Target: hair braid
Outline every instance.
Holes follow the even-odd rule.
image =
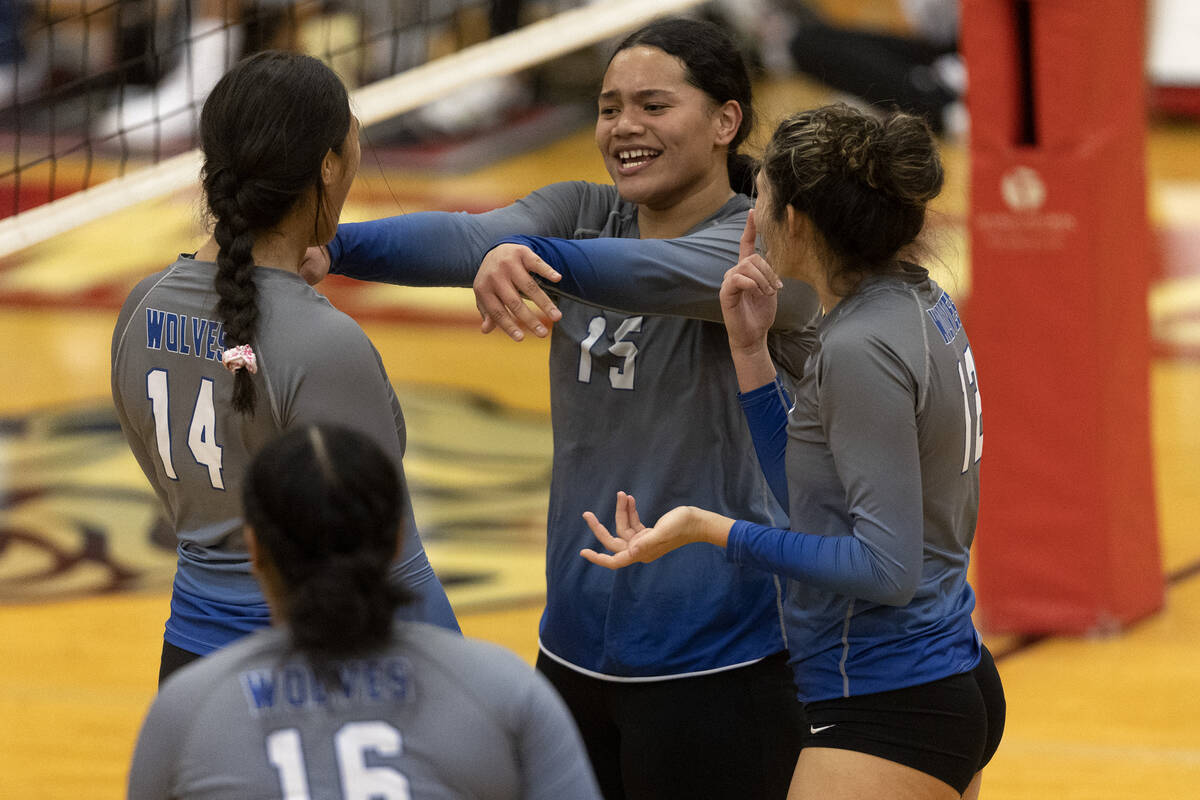
[[[339,153],[352,125],[347,92],[337,75],[320,61],[304,54],[267,50],[246,58],[223,76],[206,99],[200,121],[201,144],[205,159],[202,177],[208,207],[214,222],[214,237],[219,249],[214,285],[218,296],[215,314],[224,324],[224,347],[252,344],[258,332],[260,312],[253,253],[257,235],[273,229],[317,188],[317,221],[322,213],[321,164],[328,151]],[[232,404],[236,411],[253,414],[256,396],[254,380],[246,369],[235,372]]]
[[[217,316],[224,321],[225,347],[250,343],[256,333],[259,316],[256,287],[253,279],[254,264],[252,254],[255,238],[250,222],[242,211],[237,198],[242,192],[237,179],[229,170],[217,170],[214,174],[205,176],[205,189],[209,205],[215,218],[214,236],[220,248],[217,260],[218,268],[214,283],[218,296]],[[239,412],[253,414],[257,394],[252,378],[248,370],[240,370],[234,375],[233,407]]]

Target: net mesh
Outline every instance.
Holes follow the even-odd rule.
[[[9,163],[0,163],[0,257],[129,205],[195,185],[201,160],[195,148],[198,117],[204,98],[226,68],[244,55],[270,46],[301,50],[325,59],[352,88],[353,101],[364,126],[382,126],[416,135],[452,137],[478,121],[479,105],[493,110],[513,100],[495,79],[547,63],[665,15],[700,5],[699,0],[541,0],[162,0],[21,0],[0,3],[0,137]],[[460,94],[475,86],[474,99]]]

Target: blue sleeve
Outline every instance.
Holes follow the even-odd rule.
[[[367,222],[342,224],[328,247],[331,260],[331,272],[358,279],[412,286],[471,286],[482,258],[500,237],[512,234],[529,234],[570,237],[575,233],[581,211],[595,190],[583,181],[555,183],[537,190],[507,206],[482,213],[430,211],[406,214]]]
[[[454,217],[467,215],[444,212],[421,212],[365,222],[340,224],[335,238],[328,245],[331,263],[330,272],[362,280],[413,286],[471,286],[481,258],[471,258],[469,236],[462,229],[470,227]],[[445,243],[457,240],[459,245],[451,249]]]
[[[787,416],[792,401],[778,376],[775,381],[746,393],[739,393],[738,398],[747,421],[761,469],[773,494],[785,512],[789,510],[789,503],[786,468]]]
[[[726,556],[728,561],[776,573],[830,592],[851,596],[886,605],[905,606],[911,601],[913,592],[898,588],[885,554],[877,552],[860,536],[825,536],[773,528],[739,519],[732,526],[727,543]]]
[[[612,238],[564,239],[530,235],[508,235],[492,244],[513,243],[527,246],[563,276],[559,283],[543,283],[543,287],[590,304],[630,313],[680,316],[722,323],[719,290],[726,271],[739,260],[739,241],[746,219],[742,215],[676,239],[636,239]],[[809,287],[790,279],[785,286],[774,328],[783,329],[798,328],[811,319],[817,307],[817,298]]]

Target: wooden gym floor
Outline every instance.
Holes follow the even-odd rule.
[[[166,613],[174,552],[157,527],[155,501],[115,426],[108,392],[109,340],[117,306],[135,281],[197,244],[202,236],[195,192],[142,205],[0,261],[0,797],[84,800],[120,796],[137,727],[154,691],[162,622]],[[1152,216],[1164,248],[1148,303],[1155,335],[1155,355],[1146,366],[1152,376],[1155,460],[1167,598],[1164,612],[1115,636],[1025,642],[987,637],[999,659],[1010,708],[1005,739],[984,780],[984,796],[993,800],[1081,800],[1200,796],[1200,354],[1200,128],[1193,124],[1155,123],[1148,148]],[[469,291],[404,289],[331,282],[325,288],[335,303],[358,319],[379,348],[405,408],[411,438],[407,464],[426,547],[468,634],[504,643],[532,661],[542,596],[542,533],[550,447],[545,341],[515,342],[480,335]],[[369,146],[344,219],[357,220],[428,208],[483,210],[559,178],[607,180],[585,125],[564,139],[461,175],[399,169],[386,151],[376,161]],[[949,144],[945,152],[950,180],[940,204],[948,279],[962,297],[970,293],[969,261],[962,231],[967,167],[961,146]],[[825,99],[817,89],[800,81],[762,87],[763,127],[786,110]]]

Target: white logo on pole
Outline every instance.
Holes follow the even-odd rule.
[[[1046,194],[1046,187],[1040,176],[1033,168],[1018,166],[1005,173],[1001,179],[1000,186],[1003,199],[1009,208],[1014,211],[1034,211],[1040,209],[1045,202]]]

